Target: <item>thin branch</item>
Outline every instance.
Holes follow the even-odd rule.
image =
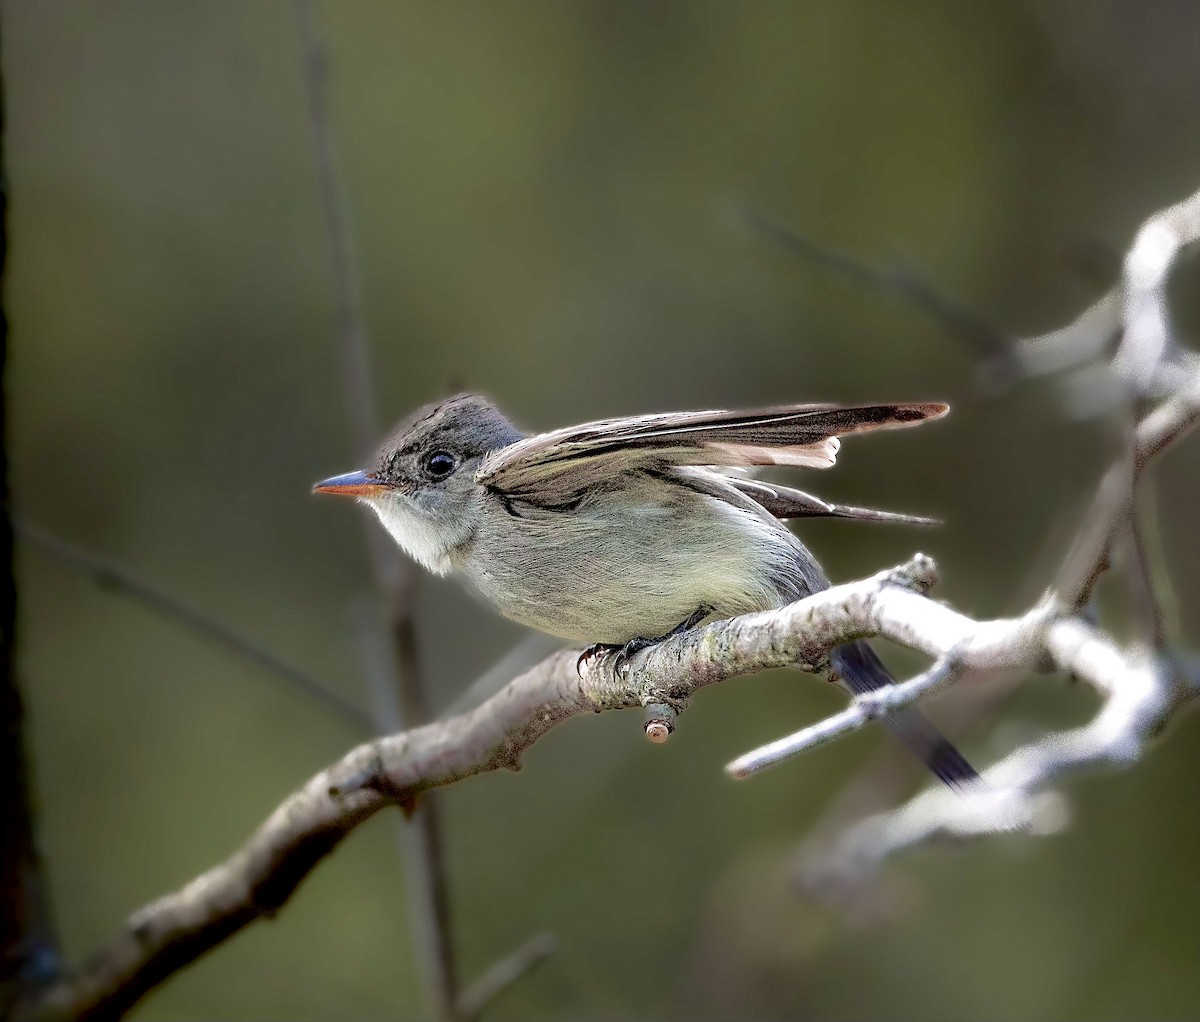
[[[1143,474],[1152,462],[1200,421],[1200,372],[1182,383],[1175,393],[1143,418],[1133,432],[1129,463],[1123,457],[1107,473],[1092,504],[1076,542],[1060,570],[1056,586],[1060,598],[1069,606],[1079,607],[1088,602],[1098,580],[1108,566],[1114,543],[1134,512],[1133,495]]]
[[[329,125],[328,92],[329,55],[324,39],[317,25],[312,0],[296,0],[296,15],[300,34],[309,123],[334,280],[341,356],[345,407],[356,457],[366,455],[376,439],[377,420],[374,392],[370,385],[370,363],[361,298],[343,191],[339,184],[336,156]]]
[[[944,292],[909,267],[902,264],[871,264],[817,242],[752,210],[742,209],[739,214],[745,223],[774,244],[793,255],[832,271],[869,288],[896,293],[962,338],[999,373],[1007,374],[1013,359],[1012,340],[989,323],[975,310]]]
[[[726,771],[733,779],[743,779],[849,734],[899,708],[929,697],[952,684],[961,675],[961,667],[951,652],[938,659],[929,670],[906,682],[860,695],[844,710],[793,734],[769,743],[739,757],[727,765]]]
[[[888,812],[913,795],[924,776],[916,760],[895,743],[884,743],[848,783],[831,799],[790,859],[789,869],[794,886],[807,897],[858,915],[877,914],[881,905],[892,901],[880,887],[888,877],[861,872],[850,874],[841,856],[840,840],[851,827],[866,818]],[[952,733],[960,733],[981,721],[990,718],[1024,678],[1024,671],[1017,669],[989,675],[986,685],[973,685],[970,676],[959,679],[957,700],[938,717]],[[1072,534],[1077,515],[1071,507],[1063,507],[1035,553],[1028,560],[1032,567],[1009,600],[1011,613],[1031,605],[1045,589],[1044,566]]]
[[[494,963],[460,994],[457,1008],[458,1016],[466,1022],[476,1019],[503,993],[558,950],[557,940],[552,934],[539,934],[520,945],[510,954]]]
[[[473,708],[496,693],[513,678],[563,646],[564,640],[540,632],[530,631],[475,681],[461,691],[439,716],[443,719],[454,716]]]
[[[1106,356],[1113,346],[1121,324],[1121,305],[1118,292],[1114,291],[1104,296],[1075,320],[1066,326],[1047,333],[1019,340],[1016,346],[1017,355],[1025,372],[1030,375],[1051,374],[1084,365]]]
[[[1123,651],[1103,633],[1077,618],[1056,621],[1046,632],[1045,646],[1057,667],[1086,682],[1105,697],[1100,712],[1084,727],[1046,736],[1044,740],[1020,748],[982,773],[983,787],[979,795],[957,800],[943,798],[941,792],[928,790],[900,809],[866,820],[850,829],[839,843],[837,854],[846,871],[870,873],[882,859],[937,837],[963,839],[984,836],[1005,828],[1047,833],[1060,828],[1066,817],[1061,799],[1044,789],[1072,772],[1103,767],[1125,767],[1138,760],[1149,742],[1158,735],[1172,714],[1200,693],[1196,678],[1174,671],[1173,666],[1145,653]]]
[[[427,995],[433,1000],[432,1007],[436,1018],[457,1018],[456,976],[445,972],[454,965],[452,949],[446,945],[450,930],[440,922],[449,918],[440,825],[435,804],[428,799],[405,802],[405,817],[396,819],[396,836],[403,863],[410,926],[420,963],[420,972],[428,981]],[[395,647],[389,640],[387,624],[379,619],[376,608],[364,608],[359,630],[360,644],[366,653],[365,676],[375,716],[384,734],[402,731],[405,719],[415,720],[405,714],[399,702],[401,692],[396,683],[398,668],[394,661]]]
[[[370,356],[357,271],[354,262],[343,189],[340,185],[328,110],[328,49],[315,20],[312,0],[296,0],[296,12],[301,40],[309,119],[336,290],[345,405],[351,439],[357,456],[362,457],[375,440],[378,425],[370,369]],[[410,880],[410,903],[414,908],[412,932],[423,966],[427,999],[433,1015],[440,1019],[454,1019],[457,1004],[456,975],[438,811],[435,803],[429,802],[410,811],[408,832],[402,839]],[[394,656],[386,665],[388,677],[381,681],[379,671],[367,672],[399,695],[390,712],[376,717],[377,723],[390,731],[422,723],[429,718],[417,662],[415,633],[411,616],[416,584],[415,573],[373,522],[364,522],[366,540],[377,587],[389,607]]]
[[[1130,513],[1123,545],[1125,575],[1128,579],[1131,597],[1141,639],[1149,648],[1160,651],[1166,646],[1166,631],[1163,611],[1152,574],[1146,548],[1144,529],[1144,511],[1139,505],[1131,430],[1130,432],[1127,461]]]
[[[1194,366],[1194,357],[1181,352],[1171,328],[1165,283],[1181,255],[1200,240],[1200,190],[1188,198],[1151,216],[1140,228],[1124,260],[1122,282],[1065,328],[1017,342],[1017,353],[1026,373],[1053,373],[1111,358],[1108,370],[1137,397],[1159,397],[1178,389],[1179,375]]]
[[[784,608],[708,625],[635,655],[619,677],[605,660],[580,675],[575,667],[580,651],[558,652],[513,681],[481,705],[461,715],[362,744],[289,796],[227,861],[134,914],[124,929],[74,974],[28,1007],[27,1016],[49,1019],[118,1017],[166,978],[257,919],[277,913],[310,871],[355,827],[394,802],[407,803],[440,786],[499,769],[519,769],[521,754],[558,724],[577,716],[662,702],[681,709],[699,689],[748,673],[804,663],[817,671],[832,646],[885,625],[893,638],[909,635],[913,611],[895,604],[896,599],[916,600],[938,618],[943,608],[914,594],[913,587],[931,585],[936,571],[929,558],[918,557],[908,564],[850,585],[835,587]]]
[[[1049,630],[1045,649],[1056,666],[1090,682],[1106,696],[1103,709],[1090,726],[1050,737],[1017,751],[983,775],[1013,803],[1007,808],[1033,825],[1049,804],[1049,819],[1062,817],[1061,806],[1039,790],[1069,770],[1112,762],[1123,764],[1137,757],[1178,706],[1194,698],[1200,682],[1197,672],[1179,666],[1184,659],[1166,650],[1162,605],[1147,563],[1137,503],[1149,463],[1197,425],[1200,415],[1200,359],[1179,347],[1172,331],[1166,284],[1180,254],[1200,239],[1200,197],[1200,192],[1147,219],[1124,261],[1122,284],[1067,328],[1021,346],[1027,361],[1045,370],[1093,362],[1117,344],[1107,376],[1122,382],[1131,407],[1138,410],[1157,395],[1167,398],[1131,429],[1126,449],[1106,474],[1058,576],[1056,602],[1071,614],[1088,604],[1120,541],[1127,548],[1126,569],[1147,648],[1121,653],[1104,635],[1065,641],[1072,629],[1091,627],[1070,617]],[[988,813],[971,819],[979,800],[955,803],[932,792],[852,828],[821,861],[864,876],[871,871],[846,864],[872,862],[941,833],[961,836],[988,831]],[[1077,646],[1087,650],[1091,658],[1072,659]],[[859,718],[844,713],[839,722],[844,725]]]
[[[1172,330],[1166,284],[1182,251],[1200,238],[1200,190],[1192,196],[1152,216],[1142,225],[1124,261],[1122,283],[1122,312],[1123,338],[1111,364],[1114,375],[1123,381],[1137,397],[1158,397],[1174,389],[1178,381],[1177,373],[1185,370],[1183,357]]]
[[[37,527],[17,519],[14,523],[20,537],[67,565],[84,573],[100,588],[127,596],[239,656],[255,664],[352,725],[357,731],[369,734],[375,731],[372,719],[365,711],[326,686],[321,682],[225,624],[189,605],[113,561],[91,553]]]

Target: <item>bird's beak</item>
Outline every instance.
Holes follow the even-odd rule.
[[[372,475],[360,470],[328,478],[314,485],[313,492],[355,497],[367,497],[376,496],[389,489],[388,485]]]

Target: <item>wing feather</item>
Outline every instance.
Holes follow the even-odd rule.
[[[775,517],[783,520],[807,517],[826,517],[927,526],[940,524],[939,519],[829,502],[800,490],[758,480],[742,478],[729,478],[731,485],[761,505]]]
[[[648,415],[598,421],[528,437],[488,455],[475,475],[478,483],[530,501],[559,501],[598,480],[619,460],[623,469],[681,465],[750,466],[781,465],[824,469],[834,464],[839,447],[838,437],[854,433],[913,425],[945,414],[949,407],[939,403],[902,403],[861,406],[797,405],[746,411],[718,410]]]

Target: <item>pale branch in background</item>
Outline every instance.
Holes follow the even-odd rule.
[[[1073,322],[1055,331],[1017,341],[1013,353],[1024,375],[1063,374],[1069,410],[1087,417],[1112,408],[1122,399],[1160,399],[1186,388],[1199,363],[1196,354],[1180,345],[1171,326],[1166,282],[1179,260],[1200,239],[1200,192],[1150,217],[1140,228],[1123,260],[1121,278],[1117,285]]]
[[[924,777],[918,773],[911,758],[895,743],[882,743],[865,765],[838,790],[810,827],[785,866],[795,889],[811,900],[830,903],[847,916],[876,919],[908,900],[894,898],[888,888],[896,875],[857,873],[851,880],[841,858],[839,838],[855,823],[899,804],[921,787]],[[985,684],[973,684],[970,677],[956,683],[954,699],[939,714],[939,722],[952,733],[960,734],[972,726],[991,717],[1025,677],[1025,671],[1017,669],[990,675]],[[1035,604],[1044,587],[1041,581],[1045,565],[1075,533],[1076,511],[1068,506],[1060,509],[1037,549],[1027,560],[1032,567],[1007,600],[1014,612]],[[913,882],[911,877],[904,877],[905,885]]]
[[[1050,735],[1019,749],[982,773],[989,790],[967,799],[945,799],[935,790],[923,793],[904,806],[861,821],[800,869],[806,889],[852,890],[886,856],[938,836],[968,837],[993,832],[1005,818],[1050,831],[1063,817],[1061,800],[1047,795],[1045,789],[1068,772],[1135,763],[1147,745],[1200,690],[1200,669],[1169,649],[1159,588],[1145,556],[1138,500],[1150,463],[1197,426],[1200,416],[1200,359],[1178,344],[1170,319],[1167,284],[1180,254],[1200,239],[1200,197],[1200,192],[1150,218],[1141,226],[1124,261],[1122,283],[1068,327],[1020,344],[1019,351],[1042,371],[1087,363],[1110,354],[1107,370],[1116,390],[1125,389],[1132,414],[1158,399],[1127,431],[1127,441],[1103,479],[1045,601],[1024,617],[1030,623],[1051,612],[1037,643],[1056,667],[1089,684],[1101,697],[1101,708],[1088,726]],[[1125,648],[1080,617],[1121,547],[1141,624],[1141,643]],[[860,704],[785,741],[793,749],[862,725],[878,707]]]
[[[456,1018],[455,1003],[457,996],[448,923],[449,915],[440,832],[432,802],[418,804],[414,801],[405,803],[405,817],[393,820],[404,876],[409,923],[419,967],[428,985],[426,992],[437,1019]],[[402,689],[397,683],[400,671],[414,666],[396,664],[397,647],[389,635],[394,623],[384,619],[376,607],[363,607],[356,631],[358,648],[364,652],[365,678],[374,714],[382,733],[397,732],[418,721],[401,708]]]
[[[780,609],[717,622],[683,634],[633,656],[620,675],[613,673],[611,657],[579,675],[577,650],[555,653],[479,705],[461,715],[363,743],[287,798],[236,853],[212,870],[136,913],[114,940],[91,957],[77,973],[26,1005],[25,1016],[42,1018],[116,1017],[163,980],[256,919],[275,914],[305,877],[352,829],[389,804],[409,803],[435,788],[498,769],[519,769],[521,754],[557,724],[579,715],[660,704],[680,713],[699,689],[739,676],[798,663],[823,670],[830,648],[850,639],[878,633],[927,650],[938,647],[938,637],[914,633],[944,619],[945,608],[917,595],[936,580],[933,562],[921,557],[857,583],[835,587]]]

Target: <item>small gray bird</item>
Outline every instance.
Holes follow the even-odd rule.
[[[422,408],[402,422],[382,446],[372,467],[318,482],[315,491],[357,497],[369,506],[406,554],[437,575],[458,571],[506,617],[558,637],[620,649],[622,656],[700,621],[778,607],[830,586],[811,553],[780,520],[818,515],[871,520],[928,521],[907,516],[830,504],[797,490],[752,479],[744,469],[755,466],[831,467],[843,435],[915,424],[946,414],[946,404],[915,403],[862,406],[796,405],[746,411],[705,411],[646,415],[600,421],[526,437],[481,395],[463,394]],[[917,709],[909,707],[883,718],[908,747],[945,783],[958,787],[978,776],[972,767]],[[863,640],[836,648],[830,662],[850,691],[860,693],[894,683],[886,668]]]

